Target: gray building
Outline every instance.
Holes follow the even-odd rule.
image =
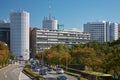
[[[0,41],[2,41],[8,44],[9,48],[10,46],[10,21],[9,21],[4,20],[0,21]]]
[[[56,17],[51,17],[50,15],[48,19],[48,17],[44,17],[43,24],[42,22],[43,29],[52,30],[57,30],[58,25],[58,21],[54,18]]]
[[[53,45],[59,44],[63,44],[69,46],[73,44],[77,44],[81,43],[85,44],[85,43],[89,42],[90,38],[90,35],[86,33],[77,31],[66,31],[52,30],[47,30],[36,28],[34,28],[31,32],[31,46],[32,44],[31,49],[32,57],[34,57],[36,53],[43,51],[44,49],[48,49]]]

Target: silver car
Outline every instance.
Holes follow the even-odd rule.
[[[56,71],[57,74],[61,74],[65,72],[64,71],[62,68],[58,68]]]

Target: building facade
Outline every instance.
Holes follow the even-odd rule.
[[[120,39],[120,24],[118,24],[118,36]]]
[[[47,30],[36,28],[34,28],[31,32],[31,46],[32,44],[31,48],[32,56],[35,56],[35,54],[44,50],[45,49],[49,49],[51,47],[53,46],[51,45],[62,44],[69,46],[73,44],[77,44],[81,43],[85,44],[85,43],[89,42],[90,38],[90,35],[86,33],[82,32],[74,31],[66,31],[52,30]]]
[[[59,30],[63,31],[64,29],[64,25],[62,25],[58,24],[58,30]]]
[[[42,22],[43,29],[53,30],[57,30],[58,25],[58,21],[54,18],[56,17],[51,17],[50,15],[48,19],[48,17],[44,17],[43,24]]]
[[[10,15],[10,19],[11,23],[10,26],[11,33],[10,37],[11,43],[11,53],[16,55],[18,59],[27,60],[29,59],[29,13],[24,11],[22,12],[12,12]]]
[[[116,23],[111,23],[110,26],[110,33],[107,34],[110,34],[110,37],[109,41],[114,40],[118,40],[119,36],[119,31],[118,24]]]
[[[99,21],[101,22],[89,22],[85,24],[84,25],[84,32],[86,32],[90,34],[90,40],[95,40],[99,42],[106,42],[114,40],[117,40],[118,38],[118,24],[116,23],[112,23],[104,21]]]
[[[0,22],[0,41],[2,41],[6,43],[6,45],[7,43],[10,48],[10,21],[3,20],[1,21]]]

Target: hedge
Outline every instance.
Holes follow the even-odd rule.
[[[24,73],[32,79],[37,78],[39,80],[44,80],[42,76],[39,76],[31,71],[30,66],[31,65],[26,65],[23,70]]]
[[[69,75],[76,76],[74,77],[79,77],[81,75],[78,75],[82,73],[80,72],[82,71],[71,68],[67,68],[67,71],[65,73]],[[63,67],[61,68],[66,69],[66,66],[62,65],[59,67]],[[80,80],[88,80],[85,78],[81,77]]]

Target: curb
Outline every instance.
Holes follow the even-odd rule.
[[[28,74],[23,70],[22,72],[31,79],[35,78],[33,77]]]

